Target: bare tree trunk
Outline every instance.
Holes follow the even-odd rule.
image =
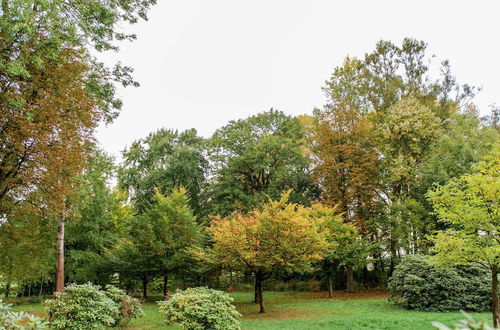
[[[40,285],[39,296],[40,297],[42,296],[43,288],[43,277],[41,277]]]
[[[5,291],[5,298],[9,298],[11,287],[11,283],[9,279],[7,283],[6,282]]]
[[[328,283],[328,296],[329,298],[333,298],[333,276],[332,271],[328,271],[327,275]]]
[[[346,291],[349,292],[353,292],[355,291],[354,286],[354,279],[353,270],[352,266],[346,266]]]
[[[145,275],[142,279],[143,283],[143,298],[146,299],[147,297],[147,287],[148,281],[146,276]]]
[[[498,266],[493,266],[491,270],[492,274],[492,285],[491,289],[492,299],[492,306],[493,322],[494,328],[498,328],[500,323],[499,299],[498,292],[498,275],[499,271]]]
[[[165,301],[170,299],[170,297],[168,289],[168,274],[166,271],[164,275],[163,288],[163,298]]]
[[[394,242],[391,237],[390,247],[390,251],[391,257],[390,262],[389,277],[392,276],[393,273],[395,268],[395,262],[397,257],[396,255],[396,251],[395,242]]]
[[[265,313],[265,311],[263,301],[263,289],[262,285],[263,279],[263,275],[259,272],[256,273],[255,285],[255,289],[257,296],[257,300],[259,304],[260,309],[259,313]]]
[[[257,275],[255,275],[254,293],[254,303],[259,303],[259,297],[258,288],[257,279]]]
[[[63,209],[60,215],[58,223],[57,238],[57,242],[56,247],[57,251],[56,268],[55,292],[64,292],[64,238],[65,230],[66,210],[66,206],[63,206]]]

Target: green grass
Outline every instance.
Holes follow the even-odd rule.
[[[335,298],[329,300],[323,293],[301,293],[265,292],[264,296],[267,313],[259,314],[257,305],[250,302],[252,298],[252,293],[246,292],[232,293],[238,310],[243,314],[242,325],[243,329],[298,329],[302,330],[311,329],[410,329],[436,329],[430,324],[434,321],[439,321],[450,326],[464,317],[458,312],[443,313],[433,312],[408,311],[389,303],[382,293],[336,294]],[[176,329],[176,327],[166,327],[156,305],[154,305],[154,297],[143,306],[146,315],[140,319],[133,320],[130,329]],[[15,310],[22,310],[43,313],[43,308],[38,304],[15,305]],[[489,313],[471,313],[477,321],[486,320],[491,323],[491,317]]]

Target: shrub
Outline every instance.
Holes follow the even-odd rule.
[[[242,316],[231,303],[233,300],[230,296],[223,292],[203,287],[197,288],[190,288],[183,291],[177,291],[169,301],[158,301],[160,311],[166,318],[168,323],[178,323],[182,329],[198,330],[223,329],[228,330],[241,329],[238,318]]]
[[[105,290],[101,290],[98,286],[90,284],[77,285],[75,284],[66,287],[64,293],[55,293],[55,298],[44,301],[49,314],[49,324],[51,328],[58,329],[104,329],[108,327],[116,327],[128,323],[131,318],[141,316],[143,312],[140,308],[137,300],[130,297],[121,290],[111,286],[107,286]]]
[[[443,267],[433,264],[428,257],[419,255],[411,255],[403,258],[395,270],[388,283],[391,301],[408,309],[414,309],[428,311],[453,311],[457,310],[478,311],[490,311],[491,301],[489,276],[485,269],[473,265],[467,266]]]
[[[111,285],[106,286],[105,294],[111,299],[119,306],[120,311],[119,316],[115,321],[114,326],[125,326],[134,318],[138,318],[144,316],[144,313],[141,307],[139,300],[130,296],[126,294],[124,290],[115,287]]]
[[[0,298],[0,330],[9,330],[13,329],[22,330],[28,329],[35,330],[42,329],[46,328],[46,322],[42,319],[34,315],[23,312],[14,312],[10,311],[12,305],[8,304],[4,304]]]
[[[454,330],[494,330],[496,329],[491,327],[485,322],[478,322],[473,319],[470,315],[464,312],[462,312],[464,315],[466,319],[464,320],[459,321],[461,322],[455,324]],[[440,330],[453,330],[451,329],[445,325],[439,322],[432,322],[432,325]]]

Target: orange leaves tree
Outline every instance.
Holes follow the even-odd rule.
[[[6,81],[1,85],[8,85],[0,95],[1,100],[0,135],[0,208],[3,213],[8,212],[13,205],[25,201],[34,202],[34,194],[42,193],[51,200],[45,202],[40,207],[53,206],[54,209],[61,209],[62,203],[61,196],[69,193],[68,181],[76,174],[80,172],[84,157],[86,145],[91,141],[94,128],[99,118],[95,100],[87,90],[84,80],[89,68],[80,61],[80,54],[74,50],[66,50],[65,60],[52,61],[38,70],[33,67],[30,79],[9,85]]]
[[[312,269],[312,263],[322,259],[322,254],[330,247],[326,239],[327,231],[323,230],[322,222],[327,221],[327,217],[319,216],[314,211],[314,207],[309,209],[295,203],[287,203],[290,192],[282,194],[280,200],[274,201],[270,200],[260,209],[254,209],[247,213],[234,213],[226,218],[215,216],[207,230],[211,237],[213,245],[205,250],[197,250],[196,255],[200,260],[229,269],[250,272],[255,276],[256,299],[260,306],[260,312],[265,313],[263,301],[262,288],[263,281],[273,276],[294,272],[305,272]]]

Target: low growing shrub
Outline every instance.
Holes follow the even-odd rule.
[[[182,329],[197,330],[232,330],[241,329],[239,319],[241,315],[232,304],[233,299],[226,293],[204,287],[199,287],[195,288],[190,288],[183,291],[178,291],[167,301],[158,301],[160,313],[165,316],[169,324],[178,323]]]
[[[115,327],[123,325],[129,322],[131,318],[141,316],[143,313],[137,300],[126,295],[123,290],[107,285],[106,290],[102,290],[97,286],[89,283],[80,285],[74,284],[66,287],[64,293],[56,293],[54,298],[45,301],[45,305],[48,311],[50,327],[54,329],[73,329],[77,330],[90,329],[104,329],[110,327]]]
[[[444,267],[436,265],[430,261],[429,257],[420,255],[411,255],[403,258],[396,268],[388,283],[391,301],[402,306],[407,309],[412,309],[428,311],[453,311],[460,310],[484,312],[490,310],[491,300],[489,275],[485,269],[473,265],[467,266]]]
[[[485,322],[478,322],[473,319],[470,315],[464,312],[462,312],[465,317],[465,319],[455,324],[455,326],[453,330],[495,330],[497,329],[491,327]],[[432,322],[432,325],[440,330],[452,330],[452,329],[445,325],[440,322]]]
[[[46,322],[42,319],[34,315],[24,312],[14,312],[10,311],[12,305],[8,304],[4,304],[0,298],[0,330],[31,330],[46,329]]]
[[[124,290],[115,287],[111,285],[107,285],[105,289],[105,294],[111,299],[119,306],[119,317],[115,320],[114,327],[120,326],[122,327],[128,325],[130,321],[134,318],[139,318],[145,315],[141,307],[141,305],[138,299],[130,296],[126,294]]]

